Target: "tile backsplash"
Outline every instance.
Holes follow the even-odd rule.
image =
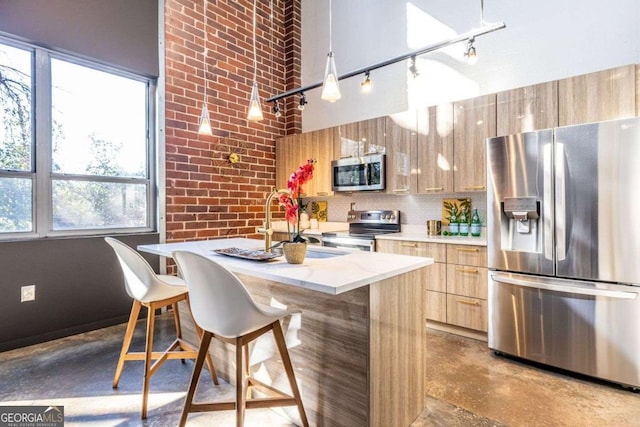
[[[472,209],[477,208],[484,226],[486,218],[486,193],[482,192],[456,193],[420,195],[406,195],[400,196],[368,192],[361,192],[348,195],[338,195],[330,197],[312,198],[307,199],[313,201],[326,200],[328,205],[328,222],[346,222],[347,213],[350,208],[351,203],[355,203],[355,210],[392,209],[401,211],[401,224],[424,225],[427,219],[442,219],[442,200],[449,198],[470,198]]]

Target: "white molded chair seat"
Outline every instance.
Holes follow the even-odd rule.
[[[143,400],[141,418],[146,419],[150,378],[167,359],[196,359],[197,353],[194,347],[182,339],[182,335],[178,307],[178,302],[184,301],[190,309],[188,293],[184,280],[175,276],[156,274],[148,263],[139,253],[120,241],[106,236],[105,240],[114,250],[124,275],[126,292],[134,299],[114,378],[113,388],[117,388],[125,362],[130,361],[145,361],[145,365],[143,381]],[[153,352],[153,338],[155,322],[155,311],[166,306],[172,306],[176,331],[176,338],[168,348],[162,352]],[[130,352],[129,349],[140,311],[143,306],[147,308],[147,324],[145,352]],[[216,373],[211,359],[207,357],[207,362],[214,384],[218,384]],[[200,337],[203,333],[196,327],[197,331]]]
[[[204,330],[190,385],[182,415],[180,425],[185,426],[189,412],[213,411],[235,409],[238,427],[243,425],[245,408],[262,408],[270,406],[297,406],[304,426],[309,426],[280,324],[280,319],[300,311],[279,309],[255,303],[244,285],[234,274],[218,263],[201,255],[185,251],[175,251],[172,255],[182,274],[189,290],[192,312],[195,322]],[[209,354],[209,345],[212,337],[234,344],[236,348],[236,399],[232,402],[192,403],[205,356]],[[249,342],[272,330],[290,385],[292,396],[281,392],[251,377],[249,371],[248,348]],[[254,399],[246,398],[251,387],[259,388],[261,391],[275,396],[268,399]]]

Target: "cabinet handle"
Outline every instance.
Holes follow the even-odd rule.
[[[479,252],[479,249],[477,248],[463,248],[457,247],[456,249],[457,251],[468,252]]]
[[[445,189],[442,187],[428,187],[430,188],[425,188],[424,191],[442,191]]]
[[[480,272],[476,269],[475,269],[459,267],[460,268],[456,268],[456,271],[466,273],[472,273],[477,274]]]
[[[410,190],[408,189],[394,189],[393,192],[407,192]]]
[[[481,304],[477,301],[473,301],[465,300],[458,299],[457,302],[468,305],[478,306]]]
[[[417,244],[415,243],[401,243],[400,246],[402,247],[406,247],[417,248]]]
[[[477,185],[475,186],[469,186],[463,188],[466,190],[484,190],[487,188],[483,185]]]
[[[317,195],[320,196],[328,196],[328,192],[318,192]]]

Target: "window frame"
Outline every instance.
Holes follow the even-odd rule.
[[[0,233],[0,241],[63,237],[145,233],[157,231],[158,189],[156,156],[157,150],[157,141],[155,120],[157,113],[157,79],[136,74],[104,63],[14,40],[0,35],[0,43],[31,52],[31,98],[31,146],[32,150],[30,171],[15,171],[0,169],[0,178],[30,178],[32,182],[32,231]],[[84,67],[137,81],[145,84],[146,132],[146,176],[141,178],[57,173],[52,172],[52,90],[51,59],[64,61]],[[146,189],[146,207],[147,225],[138,227],[88,228],[64,230],[53,230],[53,216],[52,183],[56,180],[64,180],[80,182],[121,183],[144,184]]]

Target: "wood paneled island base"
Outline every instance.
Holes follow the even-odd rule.
[[[333,295],[239,274],[255,300],[261,303],[299,309],[301,313],[288,318],[282,325],[309,422],[317,426],[407,426],[422,412],[425,399],[425,360],[426,344],[424,303],[426,267],[421,268],[373,283],[338,295]],[[259,379],[285,391],[289,390],[285,373],[278,358],[273,337],[266,334],[251,347],[251,369]],[[234,384],[234,350],[215,339],[210,350],[219,375]],[[187,313],[183,317],[186,339],[196,341],[196,335]],[[295,407],[281,408],[294,422],[299,418]]]

